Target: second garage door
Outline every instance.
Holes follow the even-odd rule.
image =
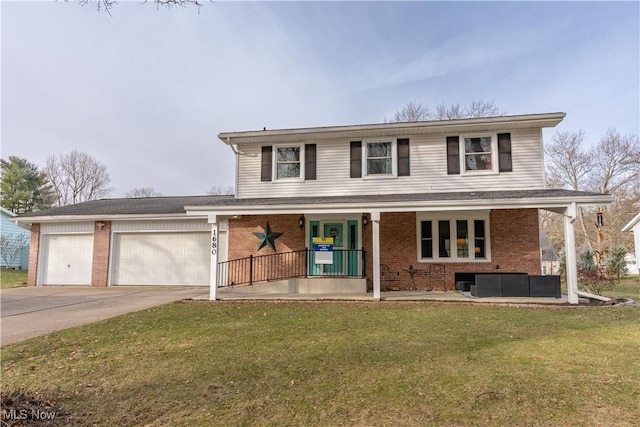
[[[112,285],[200,285],[205,286],[209,284],[210,259],[209,248],[210,233],[195,232],[187,233],[119,233],[114,235],[114,245],[112,275]]]

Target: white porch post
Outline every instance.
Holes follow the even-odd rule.
[[[381,297],[380,276],[380,229],[379,231],[380,223],[380,212],[371,212],[372,232],[373,260],[373,298],[379,301]]]
[[[219,232],[218,228],[217,215],[213,214],[208,216],[208,221],[211,225],[211,245],[210,268],[210,295],[209,299],[213,301],[217,299],[217,271],[218,261],[219,239]]]
[[[577,217],[577,207],[576,203],[572,203],[565,211],[564,220],[565,248],[565,264],[567,280],[567,288],[568,300],[570,304],[578,304],[578,296],[576,292],[578,288],[577,279],[577,261],[575,245],[575,235],[574,222]]]

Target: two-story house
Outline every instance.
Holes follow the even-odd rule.
[[[236,195],[218,196],[99,200],[37,213],[18,219],[32,224],[31,266],[29,284],[37,285],[77,283],[98,286],[149,284],[209,285],[211,299],[216,299],[219,287],[287,278],[298,280],[297,291],[310,291],[326,277],[340,278],[343,286],[372,292],[373,299],[379,299],[386,275],[397,273],[396,289],[411,289],[414,270],[425,272],[433,265],[444,266],[443,287],[454,288],[456,273],[501,271],[541,274],[538,209],[564,214],[570,303],[578,302],[573,222],[579,205],[603,205],[611,202],[611,196],[598,193],[545,189],[542,129],[555,126],[564,119],[564,112],[486,118],[220,133],[219,138],[236,154]]]

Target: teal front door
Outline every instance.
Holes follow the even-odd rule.
[[[333,223],[324,223],[323,228],[323,237],[333,237],[334,241],[333,264],[324,264],[324,273],[330,275],[345,275],[345,251],[344,224],[342,223],[335,222]]]

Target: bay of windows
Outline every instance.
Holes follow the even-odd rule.
[[[418,255],[420,260],[439,260],[444,261],[448,260],[462,262],[485,261],[489,260],[489,251],[488,228],[489,224],[488,215],[481,215],[474,217],[455,218],[455,216],[444,218],[419,218],[418,232],[419,230]]]

